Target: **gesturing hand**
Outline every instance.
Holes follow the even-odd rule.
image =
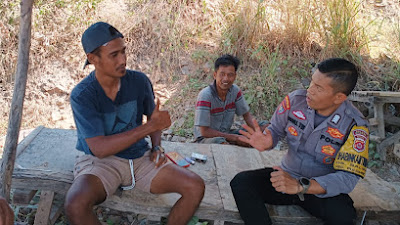
[[[260,128],[257,121],[253,119],[254,130],[246,124],[242,125],[242,127],[247,131],[239,130],[239,133],[243,135],[244,136],[239,137],[239,140],[248,144],[249,144],[255,148],[260,151],[263,151],[272,148],[273,143],[272,136],[269,130],[267,128],[266,130],[266,134],[263,134],[263,132]]]
[[[170,126],[171,125],[171,121],[169,113],[167,110],[160,110],[160,102],[158,98],[157,101],[156,106],[155,108],[151,115],[149,123],[151,123],[156,129],[157,130],[162,130]]]
[[[301,191],[301,187],[298,181],[294,178],[290,176],[287,172],[283,171],[281,167],[277,166],[274,166],[273,169],[277,170],[273,172],[272,171],[270,180],[273,186],[277,192],[282,192],[288,194],[296,194],[300,192]]]

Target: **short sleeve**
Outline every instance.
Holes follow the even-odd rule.
[[[210,126],[211,116],[211,96],[205,92],[208,87],[207,88],[202,90],[199,94],[197,100],[195,110],[195,118],[194,125],[197,126],[205,126],[209,127]]]
[[[242,91],[239,89],[235,99],[236,110],[235,113],[239,116],[241,116],[248,112],[249,112],[250,108],[242,94]]]
[[[145,78],[144,84],[145,86],[144,90],[145,94],[144,103],[144,109],[143,114],[147,116],[151,115],[154,110],[155,106],[154,98],[155,100],[154,94],[153,87],[149,79],[148,79],[146,75]]]

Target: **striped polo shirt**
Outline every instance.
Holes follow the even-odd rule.
[[[218,96],[216,88],[216,83],[214,79],[214,82],[200,92],[197,99],[196,105],[194,127],[194,133],[195,139],[201,136],[200,130],[200,126],[205,126],[225,133],[229,132],[234,121],[235,114],[241,116],[249,111],[249,107],[243,96],[241,91],[239,87],[234,84],[228,91],[225,101],[222,101]]]

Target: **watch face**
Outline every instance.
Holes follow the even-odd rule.
[[[300,182],[305,185],[310,185],[310,181],[306,178],[305,179],[304,177],[300,179]]]

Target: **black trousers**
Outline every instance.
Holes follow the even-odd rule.
[[[272,205],[298,205],[307,211],[312,215],[323,220],[325,225],[353,225],[356,217],[356,212],[351,198],[346,194],[341,194],[337,196],[326,198],[319,198],[314,195],[308,194],[304,195],[305,199],[304,201],[300,201],[297,195],[284,194],[275,190],[270,181],[270,173],[273,172],[273,168],[265,168],[265,169],[246,171],[237,174],[230,183],[237,206],[239,210],[240,214],[246,225],[267,225],[272,224],[269,214],[265,206],[265,203]]]

